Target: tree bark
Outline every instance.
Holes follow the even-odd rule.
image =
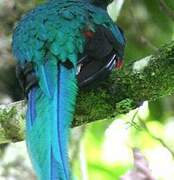
[[[89,89],[79,91],[79,95],[77,100],[77,104],[75,116],[72,127],[77,126],[99,120],[113,118],[117,115],[126,113],[140,106],[142,102],[147,100],[152,101],[164,96],[171,95],[174,91],[174,40],[168,44],[164,46],[152,55],[131,63],[127,65],[121,70],[113,72],[108,79],[96,87]],[[24,139],[25,115],[26,105],[25,101],[21,101],[7,105],[0,105],[0,144],[9,142],[13,142],[20,141]]]

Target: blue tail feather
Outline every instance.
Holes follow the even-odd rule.
[[[28,123],[27,126],[29,129],[32,127],[34,120],[36,116],[35,102],[36,98],[35,96],[36,94],[36,88],[34,88],[29,92],[28,96],[28,99],[30,99],[30,101],[28,101],[28,107],[29,107],[27,111],[27,115],[30,120],[26,122]]]
[[[77,91],[75,70],[73,69],[69,70],[60,64],[54,64],[48,63],[46,69],[43,65],[42,71],[38,71],[38,75],[42,76],[45,75],[41,79],[40,87],[32,89],[29,94],[28,99],[27,127],[27,144],[29,153],[34,167],[39,180],[70,180],[70,175],[68,159],[68,155],[67,153],[68,149],[69,129],[73,116]],[[54,87],[54,91],[48,91],[53,89]],[[49,79],[47,77],[49,72]],[[51,72],[53,74],[50,76]]]

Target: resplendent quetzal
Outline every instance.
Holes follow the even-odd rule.
[[[114,67],[109,65],[114,63],[119,68],[123,56],[125,43],[124,35],[120,28],[115,25],[109,16],[106,11],[106,7],[109,1],[91,0],[50,0],[50,1],[35,8],[24,16],[17,25],[14,31],[13,38],[12,48],[18,64],[18,68],[17,72],[21,79],[26,92],[28,103],[28,107],[26,117],[26,139],[28,151],[34,168],[36,172],[38,179],[43,180],[71,180],[68,159],[68,141],[69,131],[73,117],[76,101],[76,97],[78,93],[78,84],[77,79],[79,79],[79,83],[85,83],[86,78],[90,82],[102,73],[105,68],[108,72]],[[90,62],[94,62],[91,67]]]

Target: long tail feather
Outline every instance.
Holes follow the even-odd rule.
[[[52,75],[47,78],[49,69],[48,65],[40,71],[38,71],[38,75],[42,76],[40,85],[41,87],[37,88],[33,88],[30,92],[28,96],[27,128],[27,135],[26,135],[28,150],[31,157],[32,162],[37,175],[40,180],[70,180],[70,175],[68,159],[68,153],[67,155],[68,148],[69,130],[71,122],[73,118],[73,113],[75,108],[75,102],[77,91],[75,71],[73,68],[69,70],[60,64],[54,66],[50,63],[50,69],[49,73],[56,73],[56,75]],[[50,91],[51,88],[54,88],[54,91]],[[50,87],[53,85],[54,83],[54,87]]]

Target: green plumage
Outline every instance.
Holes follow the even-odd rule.
[[[84,42],[84,38],[83,33],[84,28],[90,28],[94,31],[96,24],[102,24],[108,27],[110,27],[113,23],[106,12],[99,8],[93,6],[87,2],[82,0],[81,1],[73,0],[55,0],[48,3],[42,5],[33,10],[24,16],[16,28],[13,43],[16,46],[13,46],[13,51],[15,55],[20,62],[25,60],[34,62],[38,64],[43,62],[45,56],[48,52],[57,57],[60,61],[64,61],[71,58],[74,64],[78,53],[83,51]]]
[[[97,25],[102,25],[111,29],[113,28],[114,24],[105,10],[96,7],[92,5],[86,0],[53,0],[34,9],[24,16],[18,24],[14,31],[13,38],[13,52],[22,68],[26,62],[32,62],[37,77],[39,81],[39,86],[30,90],[28,97],[27,128],[26,136],[28,149],[35,169],[40,180],[69,180],[70,176],[68,164],[67,152],[68,138],[68,130],[71,124],[75,107],[75,101],[77,93],[76,74],[76,67],[79,53],[83,53],[85,42],[84,30],[88,29],[95,31]],[[68,60],[75,66],[69,70],[61,64],[67,60]]]

